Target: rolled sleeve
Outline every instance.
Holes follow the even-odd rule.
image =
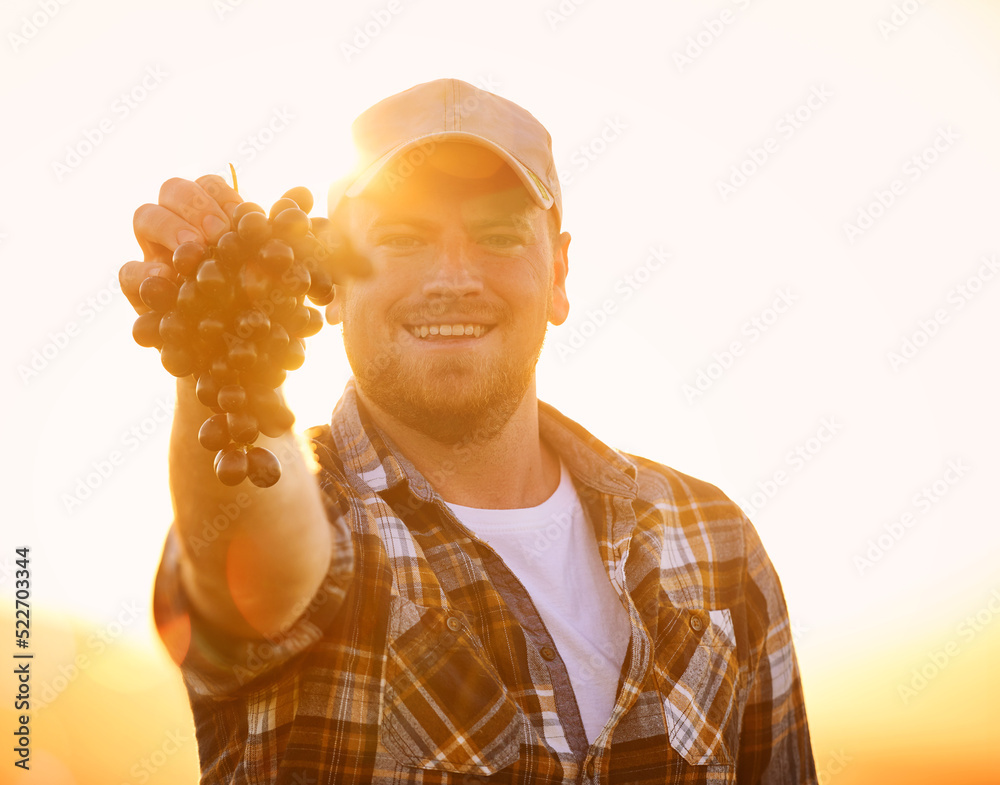
[[[350,528],[342,507],[329,483],[323,483],[323,497],[332,536],[332,543],[328,569],[319,587],[294,623],[280,635],[257,639],[243,639],[221,632],[199,614],[190,601],[180,579],[181,547],[175,525],[169,529],[154,585],[153,610],[157,631],[174,661],[181,667],[185,682],[193,696],[223,698],[238,692],[304,652],[322,636],[342,606],[354,573],[354,555]]]

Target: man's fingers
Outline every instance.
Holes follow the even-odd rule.
[[[136,238],[143,252],[145,261],[169,262],[174,249],[184,242],[196,240],[204,241],[204,236],[200,230],[174,212],[160,205],[143,204],[134,212],[133,225]]]
[[[194,181],[220,206],[227,217],[231,218],[236,208],[243,200],[235,190],[221,177],[217,175],[206,175]]]
[[[188,223],[205,243],[213,243],[230,229],[230,215],[225,212],[220,204],[200,184],[179,178],[173,178],[162,184],[159,195],[159,204]],[[220,187],[216,184],[213,189],[217,191]]]

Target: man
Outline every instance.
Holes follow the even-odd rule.
[[[281,455],[284,476],[270,489],[222,486],[195,435],[206,415],[189,379],[180,379],[169,463],[175,514],[155,587],[157,628],[183,668],[194,714],[204,783],[456,783],[460,782],[809,783],[816,781],[799,676],[781,586],[752,525],[717,488],[650,461],[614,451],[536,398],[534,370],[547,326],[566,320],[569,233],[561,232],[561,199],[548,133],[528,111],[458,80],[437,80],[386,99],[360,115],[353,128],[363,164],[333,195],[330,209],[371,264],[372,274],[342,283],[326,316],[342,325],[353,376],[328,426],[310,430],[312,462],[303,459],[293,434],[260,441]],[[217,240],[240,198],[220,178],[165,182],[158,204],[138,208],[134,226],[146,259],[124,266],[121,283],[134,303],[137,283],[148,274],[171,275],[169,252],[187,239]]]

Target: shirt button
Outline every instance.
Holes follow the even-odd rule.
[[[459,619],[455,616],[451,616],[447,618],[446,624],[449,629],[454,632],[458,632],[461,628],[461,623]]]
[[[556,657],[556,652],[552,648],[547,646],[543,646],[540,650],[541,656],[547,661],[553,661]]]
[[[703,628],[703,622],[701,618],[696,616],[692,616],[690,620],[690,625],[691,629],[697,632],[701,631]]]
[[[593,778],[595,770],[594,763],[593,759],[587,763],[586,768],[586,776],[589,778]]]

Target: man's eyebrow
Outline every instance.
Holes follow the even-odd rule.
[[[490,217],[472,221],[469,224],[470,228],[477,230],[487,229],[499,226],[512,226],[521,231],[532,232],[532,224],[525,213],[517,212],[512,212],[503,215]]]

